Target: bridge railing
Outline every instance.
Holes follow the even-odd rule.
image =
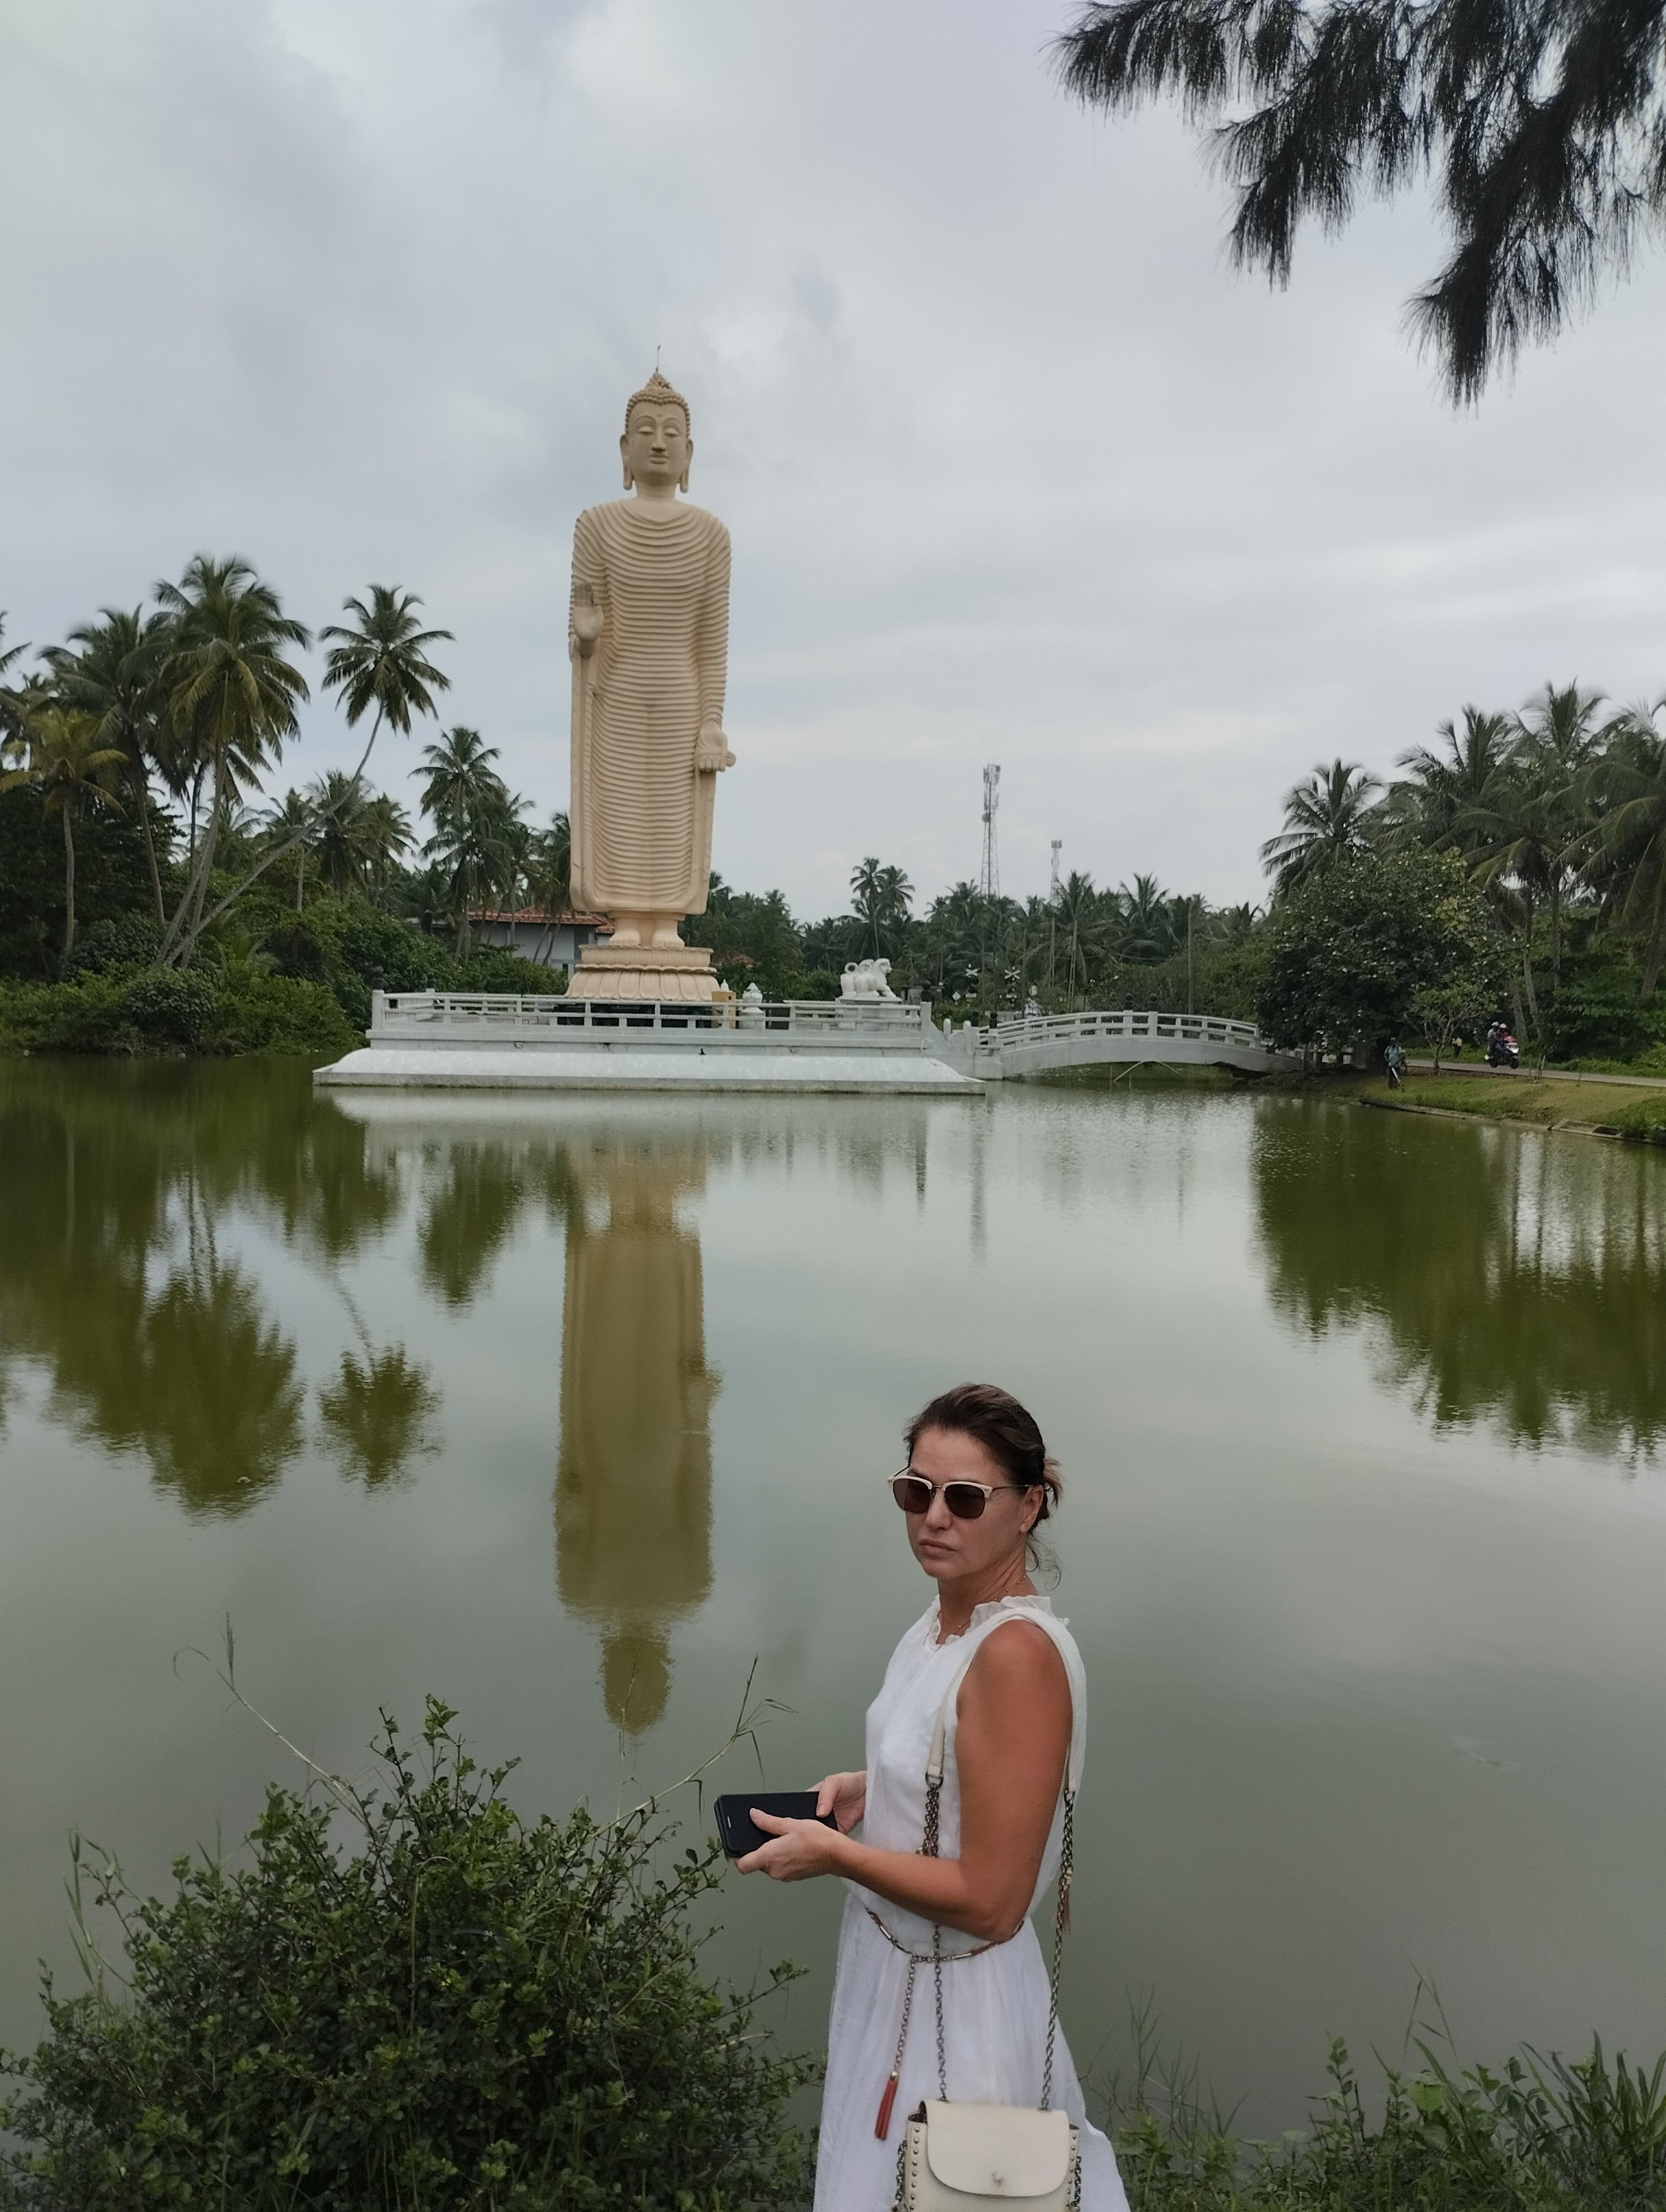
[[[993,1030],[982,1033],[992,1048],[1097,1037],[1189,1042],[1207,1046],[1229,1046],[1241,1049],[1265,1049],[1265,1042],[1254,1024],[1217,1017],[1133,1010],[1116,1010],[1055,1015],[1000,1014]]]
[[[550,994],[375,991],[372,994],[371,1037],[377,1041],[440,1042],[507,1034],[663,1032],[666,1037],[771,1032],[815,1039],[882,1038],[892,1043],[920,1043],[929,1021],[929,1006],[892,1000],[740,1001],[605,1000]]]

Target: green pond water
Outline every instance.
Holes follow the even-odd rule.
[[[747,1680],[782,1706],[760,1736],[769,1784],[791,1788],[860,1758],[862,1713],[896,1638],[928,1597],[882,1483],[909,1413],[950,1381],[996,1378],[1031,1402],[1067,1471],[1057,1603],[1079,1634],[1094,1700],[1064,2011],[1079,2065],[1103,2073],[1123,2053],[1129,1997],[1153,1991],[1164,2026],[1257,2132],[1300,2122],[1331,2031],[1397,2054],[1420,1974],[1434,1981],[1463,2049],[1666,2042],[1666,1154],[1233,1091],[1012,1088],[984,1102],[317,1097],[300,1067],[11,1064],[0,1083],[0,2043],[33,2039],[39,1958],[74,1978],[63,1881],[72,1828],[117,1848],[135,1879],[160,1884],[173,1852],[240,1832],[286,1756],[186,1650],[215,1649],[231,1616],[240,1686],[316,1759],[360,1774],[380,1706],[415,1725],[425,1692],[444,1695],[483,1753],[522,1755],[516,1801],[561,1810],[671,1779],[723,1740]],[[839,1902],[831,1885],[729,1881],[718,1957],[731,1972],[791,1954],[812,1968],[780,2017],[789,2038],[820,2047]]]

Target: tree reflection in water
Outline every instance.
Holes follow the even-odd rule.
[[[362,1358],[351,1351],[344,1352],[336,1382],[319,1392],[319,1413],[325,1439],[344,1474],[374,1489],[398,1481],[415,1458],[436,1455],[441,1447],[435,1424],[441,1401],[426,1369],[410,1359],[401,1345],[377,1352],[366,1344]]]
[[[1257,1120],[1254,1172],[1260,1231],[1273,1304],[1316,1339],[1335,1327],[1363,1327],[1377,1334],[1386,1382],[1408,1390],[1436,1429],[1488,1420],[1513,1445],[1560,1444],[1636,1462],[1654,1457],[1666,1427],[1666,1162],[1657,1152],[1489,1127],[1440,1122],[1293,1100],[1267,1102]]]
[[[226,1249],[238,1209],[278,1225],[286,1242],[332,1261],[387,1225],[398,1210],[398,1176],[368,1164],[363,1129],[312,1100],[307,1070],[164,1064],[132,1067],[49,1062],[0,1065],[0,1158],[6,1159],[8,1218],[0,1245],[0,1346],[46,1369],[50,1416],[109,1449],[142,1452],[156,1480],[194,1514],[236,1514],[267,1491],[302,1448],[304,1399],[294,1342],[272,1318],[249,1268]]]
[[[616,1725],[636,1733],[661,1717],[670,1687],[669,1626],[702,1601],[710,1587],[711,1465],[708,1414],[720,1380],[706,1366],[701,1252],[696,1235],[677,1220],[678,1200],[702,1190],[707,1170],[703,1141],[641,1129],[572,1141],[568,1155],[578,1188],[606,1222],[593,1228],[576,1207],[569,1221],[562,1346],[561,1443],[556,1498],[558,1591],[564,1603],[601,1630],[603,1700]]]

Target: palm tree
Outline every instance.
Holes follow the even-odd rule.
[[[529,839],[527,862],[527,886],[532,903],[543,908],[546,920],[536,955],[540,960],[551,943],[559,916],[570,909],[572,898],[570,819],[567,812],[558,810],[552,814],[550,826]]]
[[[1621,924],[1642,927],[1645,936],[1640,995],[1645,1000],[1653,993],[1666,960],[1666,736],[1655,726],[1655,716],[1666,704],[1664,700],[1656,708],[1635,708],[1611,733],[1605,756],[1591,768],[1591,782],[1602,809],[1589,836],[1590,853],[1584,872],[1590,878],[1606,874],[1614,883],[1615,903]]]
[[[1073,997],[1085,981],[1088,960],[1104,951],[1107,920],[1104,903],[1088,873],[1073,870],[1061,883],[1055,905],[1059,937],[1067,955],[1067,988]]]
[[[1456,826],[1474,835],[1474,859],[1482,878],[1514,878],[1524,895],[1529,941],[1535,907],[1543,906],[1551,939],[1551,979],[1562,983],[1562,905],[1588,822],[1585,779],[1617,726],[1615,716],[1599,721],[1602,692],[1584,692],[1577,684],[1548,684],[1511,723],[1511,747],[1496,775]],[[1538,1001],[1531,981],[1531,945],[1527,950],[1527,997],[1538,1025]]]
[[[412,714],[436,714],[431,691],[449,688],[449,678],[426,658],[429,647],[453,635],[443,629],[419,630],[413,610],[423,603],[418,596],[375,584],[369,586],[369,605],[350,595],[343,608],[358,617],[356,627],[326,626],[320,636],[337,641],[327,657],[323,687],[342,691],[349,728],[355,727],[368,708],[375,708],[371,733],[357,765],[344,783],[356,792],[383,721],[409,735]],[[203,927],[217,919],[257,878],[290,852],[303,832],[271,848],[204,918]]]
[[[343,610],[356,617],[353,626],[325,626],[320,641],[335,641],[327,657],[322,687],[340,690],[349,728],[356,727],[365,713],[374,706],[374,714],[369,738],[350,780],[356,786],[363,774],[383,721],[408,737],[413,714],[438,717],[433,693],[450,689],[450,678],[428,658],[431,647],[454,638],[447,629],[420,629],[414,611],[423,604],[420,596],[374,583],[368,588],[369,604],[350,595]]]
[[[422,763],[428,777],[421,795],[421,806],[435,823],[435,833],[423,848],[425,854],[438,862],[447,878],[459,958],[466,957],[470,910],[489,890],[502,888],[515,872],[524,832],[508,790],[490,763],[498,758],[498,749],[486,745],[478,731],[459,725],[423,751]]]
[[[1309,778],[1292,787],[1285,798],[1285,830],[1262,845],[1261,855],[1265,872],[1275,878],[1275,892],[1286,892],[1341,857],[1371,850],[1381,820],[1374,794],[1382,789],[1380,780],[1360,766],[1337,759],[1328,768],[1319,763]]]
[[[0,758],[16,750],[21,750],[26,741],[18,696],[13,690],[0,683]],[[3,678],[11,667],[28,648],[26,642],[0,651],[0,678]],[[4,611],[0,611],[0,640],[3,640],[6,617]]]
[[[420,796],[421,809],[438,824],[448,816],[475,805],[489,786],[501,787],[501,779],[489,765],[499,757],[498,748],[487,746],[477,730],[459,725],[437,741],[424,748],[420,759],[427,778]]]
[[[159,582],[155,596],[175,621],[160,679],[167,692],[169,720],[190,756],[206,769],[210,781],[208,819],[178,906],[166,930],[160,957],[164,964],[188,965],[202,933],[230,902],[225,898],[210,912],[204,911],[216,848],[234,804],[297,731],[296,703],[310,696],[304,677],[283,655],[284,647],[308,647],[311,635],[302,624],[283,614],[277,595],[240,556],[221,560],[200,554],[189,563],[179,583]]]
[[[291,787],[281,802],[275,803],[265,811],[261,825],[264,839],[280,853],[295,854],[296,866],[295,907],[298,913],[303,908],[306,871],[310,844],[317,828],[316,811],[312,799]]]
[[[1476,805],[1460,816],[1456,829],[1471,841],[1470,856],[1475,879],[1491,894],[1502,915],[1516,928],[1521,940],[1523,988],[1535,1033],[1543,1036],[1532,956],[1535,921],[1540,909],[1559,905],[1568,868],[1568,785],[1554,763],[1536,757],[1518,741],[1487,784]]]
[[[172,623],[167,615],[106,607],[98,622],[77,626],[68,634],[77,652],[64,647],[48,648],[44,656],[52,670],[58,692],[67,706],[94,715],[100,744],[117,748],[123,757],[124,775],[141,830],[156,922],[164,927],[167,917],[151,819],[150,772],[153,765],[161,766],[166,749],[166,699],[160,675],[172,638]]]
[[[1170,899],[1152,874],[1135,874],[1132,886],[1121,887],[1115,896],[1121,936],[1117,949],[1121,958],[1134,964],[1154,965],[1170,956],[1175,949],[1175,929]]]
[[[866,856],[853,872],[850,880],[853,910],[871,942],[874,958],[888,948],[894,951],[908,924],[914,887],[900,866],[881,865],[877,856]]]
[[[90,714],[54,704],[34,708],[27,720],[27,763],[0,774],[0,792],[28,786],[41,794],[43,814],[58,813],[64,848],[65,919],[62,955],[66,963],[73,948],[76,927],[76,859],[73,826],[75,813],[88,802],[119,813],[122,810],[112,787],[125,763],[120,748],[100,743],[97,720]]]
[[[413,827],[407,811],[391,794],[375,793],[363,803],[358,833],[360,862],[365,881],[373,896],[380,897],[415,843]]]
[[[366,803],[355,779],[336,769],[314,781],[307,795],[313,817],[313,830],[308,841],[317,857],[321,875],[337,897],[344,897],[360,884],[362,869],[361,837]]]
[[[1472,811],[1481,805],[1491,781],[1505,766],[1515,728],[1511,716],[1465,707],[1461,731],[1450,719],[1439,725],[1438,733],[1447,744],[1444,755],[1423,745],[1412,748],[1400,757],[1399,765],[1408,773],[1390,786],[1383,807],[1384,827],[1390,842],[1452,848],[1468,855],[1474,845]]]

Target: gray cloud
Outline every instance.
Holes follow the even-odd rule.
[[[1504,705],[1573,674],[1626,698],[1666,687],[1657,384],[1666,306],[1657,264],[1473,416],[1450,415],[1399,332],[1400,307],[1438,252],[1426,209],[1370,210],[1341,242],[1307,241],[1288,295],[1230,278],[1220,263],[1223,202],[1171,116],[1109,130],[1062,102],[1044,66],[1062,0],[860,0],[787,10],[760,1],[544,0],[53,1],[0,27],[0,180],[10,215],[0,438],[9,520],[0,586],[14,638],[53,639],[102,601],[131,601],[199,547],[246,551],[313,623],[371,578],[413,586],[457,636],[447,717],[478,724],[540,810],[566,795],[565,568],[575,510],[616,492],[619,410],[659,347],[695,406],[695,496],[725,516],[737,544],[730,728],[742,764],[721,789],[717,865],[741,884],[781,883],[802,910],[836,907],[855,857],[879,849],[928,890],[976,869],[979,766],[1001,760],[1006,886],[1042,888],[1050,836],[1102,880],[1144,868],[1220,899],[1259,893],[1255,853],[1291,780],[1337,750],[1384,766],[1467,700]],[[327,707],[311,713],[286,780],[344,760],[348,744]],[[377,769],[396,785],[410,763],[392,744]]]

